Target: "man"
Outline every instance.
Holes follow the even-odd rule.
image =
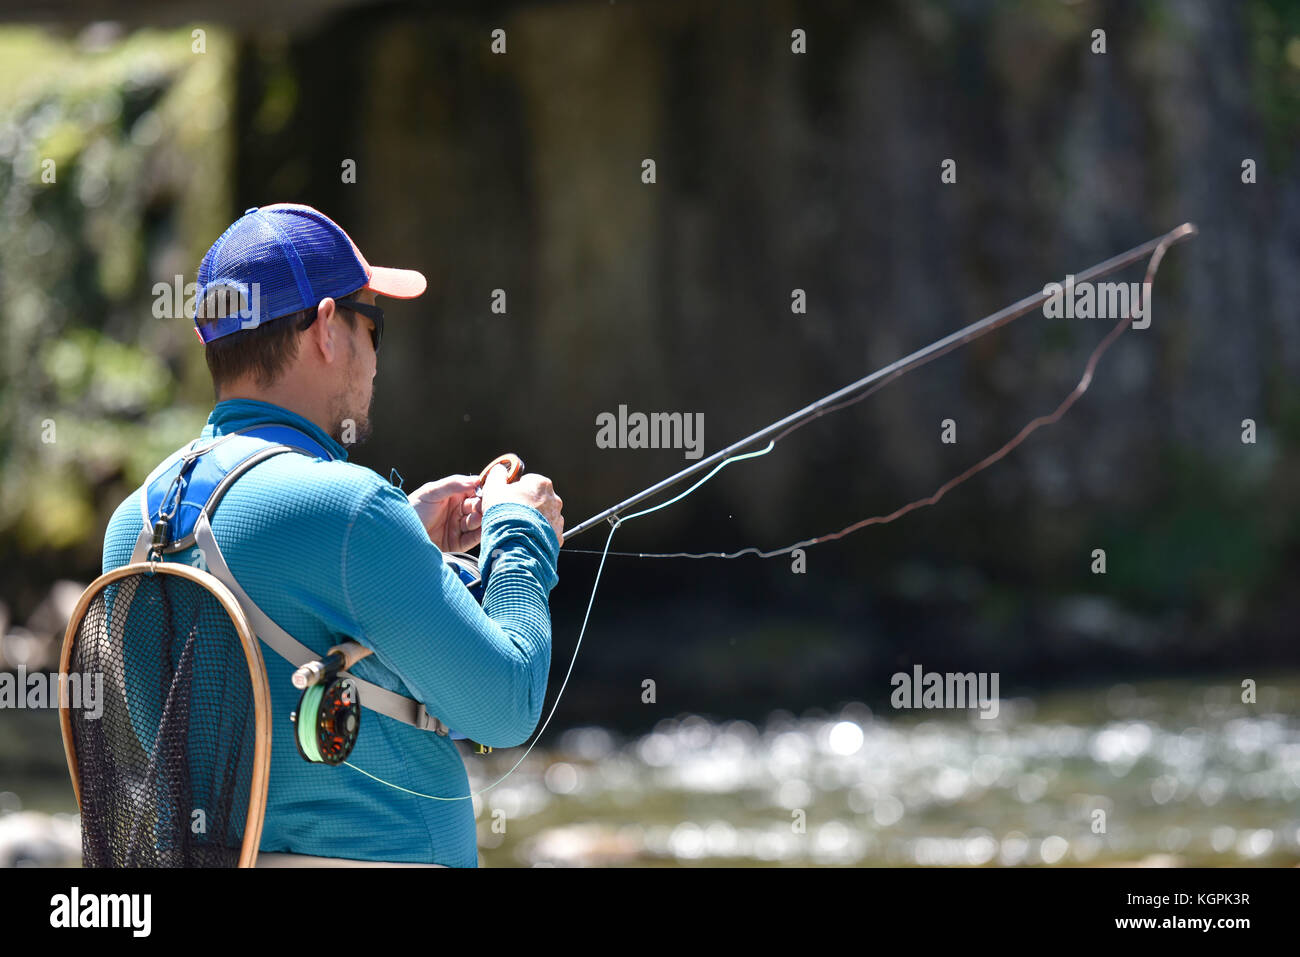
[[[529,473],[507,484],[504,468],[495,468],[479,493],[476,475],[455,475],[423,485],[408,496],[369,469],[347,462],[348,446],[367,435],[384,319],[376,297],[415,298],[423,293],[426,279],[418,272],[369,266],[343,229],[311,207],[281,204],[249,210],[215,242],[200,265],[197,325],[218,400],[199,439],[211,439],[264,423],[291,426],[307,436],[327,455],[280,454],[258,462],[229,487],[211,520],[213,535],[236,581],[273,623],[319,655],[348,638],[373,650],[351,673],[422,704],[429,714],[483,745],[509,747],[526,742],[540,718],[552,650],[548,602],[563,534],[562,503],[546,477]],[[474,811],[471,800],[431,800],[469,795],[465,765],[450,738],[367,709],[350,763],[361,769],[310,763],[298,754],[290,716],[299,698],[290,681],[294,665],[270,649],[261,634],[272,705],[272,761],[259,861],[269,865],[280,852],[295,864],[320,859],[474,867],[477,863]],[[137,489],[117,509],[106,532],[104,571],[128,563],[143,522]],[[440,553],[477,546],[487,586],[481,608]],[[220,293],[240,304],[241,312],[206,308]]]

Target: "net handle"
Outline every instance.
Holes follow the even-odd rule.
[[[91,603],[108,585],[136,574],[166,574],[190,580],[215,596],[232,621],[245,656],[253,691],[255,718],[255,741],[250,798],[238,866],[250,868],[255,866],[265,814],[271,750],[270,694],[269,684],[259,643],[241,607],[229,589],[211,574],[185,564],[146,561],[131,563],[105,573],[88,585],[79,598],[66,628],[59,663],[59,707],[61,732],[70,774],[79,810],[82,802],[67,688],[67,679],[76,636]]]

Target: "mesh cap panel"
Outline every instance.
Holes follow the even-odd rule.
[[[213,244],[199,266],[195,321],[204,342],[314,307],[323,297],[337,298],[366,286],[368,275],[351,241],[341,229],[322,214],[307,207],[285,204],[248,211]],[[234,301],[238,309],[220,307]]]

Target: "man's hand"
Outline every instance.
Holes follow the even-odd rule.
[[[464,552],[480,543],[483,505],[476,494],[477,475],[453,475],[424,485],[408,495],[408,499],[415,510],[433,543],[444,552]]]
[[[525,473],[514,482],[508,484],[505,480],[508,470],[504,464],[491,469],[481,493],[481,507],[483,512],[492,505],[503,502],[515,502],[532,508],[540,512],[550,523],[562,546],[564,521],[561,513],[563,502],[556,494],[550,479],[537,473]]]

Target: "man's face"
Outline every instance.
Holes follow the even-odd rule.
[[[355,329],[349,331],[344,321],[342,327],[347,340],[345,362],[334,404],[334,438],[345,446],[359,445],[367,439],[372,430],[371,416],[374,394],[374,381],[377,371],[377,358],[375,354],[371,334],[374,324],[370,318],[353,312],[356,323]],[[349,298],[368,304],[375,304],[376,296],[371,290],[364,289]]]

